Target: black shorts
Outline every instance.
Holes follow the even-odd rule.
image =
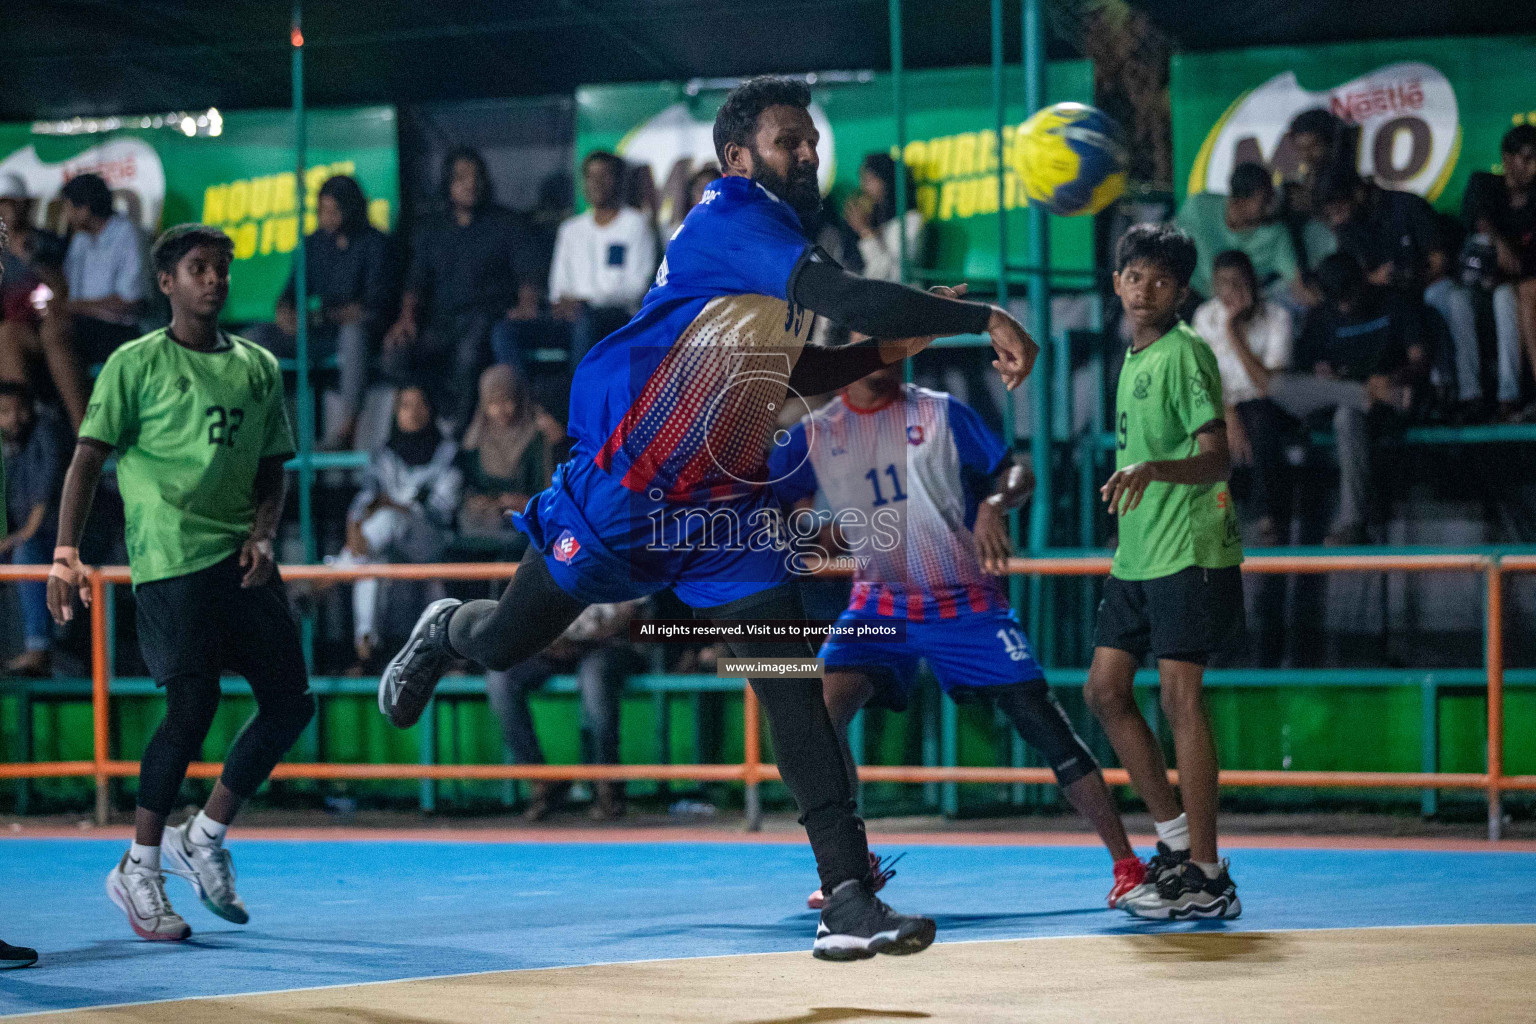
[[[1126,651],[1140,661],[1150,652],[1155,658],[1206,664],[1212,656],[1232,657],[1242,653],[1246,640],[1246,620],[1240,568],[1235,566],[1216,569],[1191,567],[1164,577],[1138,581],[1124,580],[1111,576],[1106,583],[1099,608],[1096,645]]]
[[[159,686],[175,680],[217,680],[226,668],[246,677],[254,690],[306,692],[308,685],[299,630],[287,599],[285,587],[275,573],[265,586],[247,589],[239,586],[244,573],[236,553],[214,565],[189,574],[141,584],[135,590],[140,648],[151,675]]]

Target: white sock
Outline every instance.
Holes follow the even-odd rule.
[[[142,845],[134,841],[130,848],[127,862],[124,866],[124,870],[128,872],[156,873],[160,871],[161,862],[160,858],[161,850],[160,845]]]
[[[1189,851],[1190,844],[1187,817],[1185,813],[1180,813],[1177,818],[1164,822],[1154,822],[1155,827],[1159,840],[1174,851]]]
[[[1215,879],[1221,872],[1221,866],[1219,862],[1208,863],[1191,861],[1192,864],[1201,870],[1207,879]]]
[[[217,848],[222,846],[228,828],[226,824],[219,823],[208,817],[205,811],[200,810],[194,819],[189,833],[191,841],[199,845],[208,846]]]

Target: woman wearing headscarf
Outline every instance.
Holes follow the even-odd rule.
[[[504,556],[514,559],[521,553],[510,548],[525,546],[527,536],[507,525],[507,513],[522,511],[530,496],[547,487],[554,464],[553,446],[561,440],[562,429],[533,401],[527,380],[509,365],[497,364],[484,371],[479,382],[479,402],[457,461],[464,481],[464,502],[459,514],[459,531],[462,536],[500,540],[509,546]]]
[[[463,479],[456,462],[457,446],[437,428],[435,413],[424,390],[414,385],[401,388],[396,397],[392,430],[386,443],[371,456],[364,486],[349,508],[346,547],[333,564],[430,563],[440,559],[449,542]],[[366,665],[377,645],[376,619],[380,595],[380,580],[359,580],[354,587],[354,638],[359,661]]]

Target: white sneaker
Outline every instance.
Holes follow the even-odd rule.
[[[165,830],[162,841],[163,868],[168,872],[185,878],[191,883],[204,906],[219,917],[236,924],[245,924],[250,919],[245,907],[235,890],[235,871],[230,853],[224,847],[196,843],[191,834],[195,818],[189,818],[179,827]]]
[[[179,941],[187,939],[192,933],[189,925],[173,910],[165,892],[163,876],[160,872],[124,871],[129,854],[125,853],[119,863],[108,875],[106,881],[107,892],[113,903],[123,910],[133,931],[143,939],[155,941]]]

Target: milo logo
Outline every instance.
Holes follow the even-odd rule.
[[[1371,175],[1385,187],[1413,192],[1433,201],[1444,188],[1458,157],[1460,121],[1456,96],[1447,78],[1433,66],[1419,62],[1400,62],[1380,67],[1362,76],[1327,89],[1311,92],[1300,85],[1293,70],[1278,75],[1237,99],[1207,135],[1196,158],[1188,184],[1189,192],[1226,192],[1233,167],[1244,162],[1260,162],[1290,177],[1298,170],[1298,159],[1285,132],[1291,120],[1304,110],[1321,107],[1361,129],[1357,162],[1360,173]]]

